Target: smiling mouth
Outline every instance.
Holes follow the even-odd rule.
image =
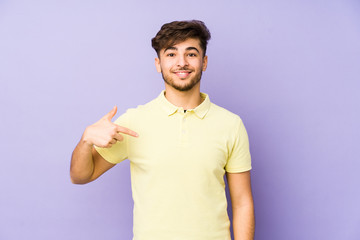
[[[185,78],[190,75],[191,71],[178,71],[174,72],[178,77],[183,79],[184,78]]]

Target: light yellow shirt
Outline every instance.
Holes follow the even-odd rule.
[[[233,173],[248,171],[251,167],[248,138],[244,125],[238,116],[210,102],[208,95],[200,93],[204,100],[199,106],[192,110],[184,111],[181,107],[177,107],[168,102],[163,92],[156,99],[135,109],[130,109],[116,120],[115,123],[133,130],[139,134],[138,139],[124,134],[124,141],[116,143],[112,148],[95,148],[108,162],[118,163],[126,159],[130,159],[132,191],[134,205],[133,240],[230,240],[230,222],[228,217],[224,178],[225,171]]]

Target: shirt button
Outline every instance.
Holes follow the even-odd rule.
[[[185,134],[186,132],[186,130],[182,130],[182,133]]]

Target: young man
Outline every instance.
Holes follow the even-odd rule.
[[[208,95],[200,92],[200,79],[207,66],[206,46],[211,34],[202,21],[178,21],[165,24],[152,40],[152,45],[158,54],[155,63],[157,71],[162,74],[165,84],[165,89],[156,99],[135,109],[130,109],[112,124],[111,120],[116,113],[116,107],[96,123],[86,128],[80,141],[73,152],[70,174],[73,183],[80,184],[91,182],[118,163],[126,159],[130,159],[133,200],[134,204],[134,240],[230,240],[230,223],[227,213],[227,203],[225,191],[224,174],[226,174],[231,196],[233,215],[233,225],[235,240],[253,240],[254,230],[254,214],[250,180],[251,164],[247,134],[241,119],[236,115],[210,102]]]

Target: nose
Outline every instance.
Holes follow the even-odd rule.
[[[183,55],[179,55],[178,58],[177,64],[179,67],[183,67],[188,65],[188,63],[186,58],[187,57]]]

